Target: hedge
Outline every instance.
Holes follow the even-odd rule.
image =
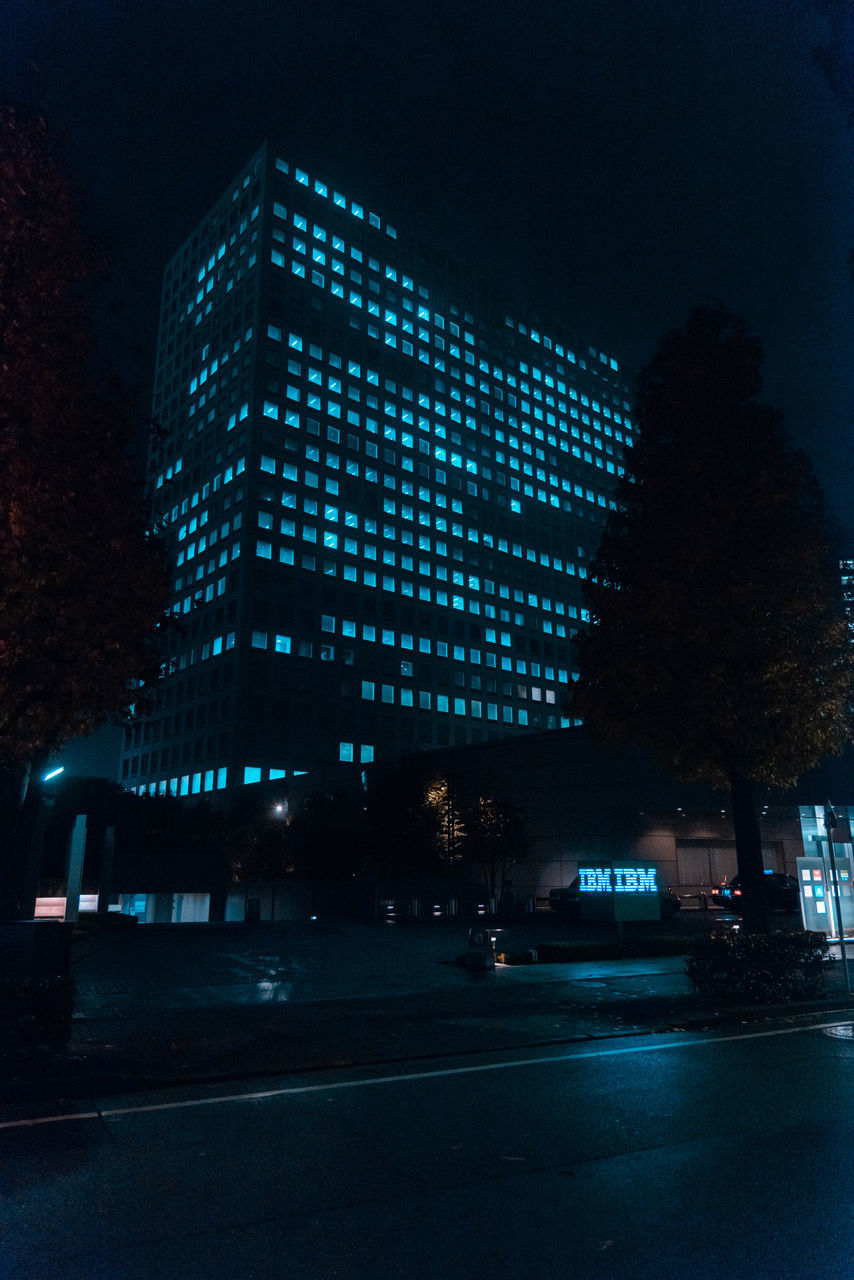
[[[751,1003],[783,1003],[794,1000],[811,998],[822,994],[830,958],[825,933],[804,931],[780,931],[766,934],[752,934],[737,932],[714,933],[696,943],[687,961],[687,973],[694,986],[703,993],[717,997],[738,999]]]

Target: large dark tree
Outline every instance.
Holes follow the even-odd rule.
[[[127,401],[107,390],[95,372],[85,293],[95,267],[82,235],[71,188],[55,158],[48,130],[43,119],[13,107],[0,108],[0,919],[14,910],[9,903],[20,896],[21,844],[25,837],[27,805],[21,805],[28,768],[66,740],[93,730],[112,714],[121,713],[157,677],[158,659],[153,637],[166,605],[165,563],[157,545],[147,536],[145,516],[128,455],[132,418]],[[30,805],[37,801],[37,789],[29,788]]]
[[[757,783],[783,788],[824,757],[837,752],[848,735],[852,678],[852,646],[843,614],[833,526],[808,459],[791,446],[778,411],[759,401],[761,348],[742,319],[719,307],[694,309],[685,327],[664,337],[638,381],[636,410],[638,437],[617,492],[618,507],[605,532],[587,589],[593,625],[579,642],[581,671],[573,706],[598,738],[642,744],[681,779],[706,781],[730,792],[740,874],[746,889],[746,927],[767,929],[760,834],[755,799]]]

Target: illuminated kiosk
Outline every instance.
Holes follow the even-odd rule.
[[[632,859],[621,859],[604,862],[579,863],[579,918],[583,920],[661,920],[660,903],[655,864]]]
[[[827,852],[827,841],[815,840],[820,856],[797,858],[797,864],[802,920],[805,929],[824,932],[829,938],[837,939],[839,935],[832,870]],[[850,845],[841,844],[836,847],[843,851],[835,855],[835,862],[838,884],[843,930],[850,937],[854,932],[854,897],[852,891]]]

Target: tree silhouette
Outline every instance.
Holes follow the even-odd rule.
[[[618,510],[609,521],[587,588],[593,626],[578,642],[581,673],[572,704],[598,738],[642,744],[678,776],[730,790],[740,875],[745,889],[745,924],[754,930],[767,928],[760,835],[754,794],[757,783],[784,788],[825,756],[837,752],[849,733],[853,653],[843,610],[833,528],[809,460],[791,446],[778,411],[759,401],[761,348],[742,319],[719,307],[694,309],[685,327],[664,337],[638,381],[636,414],[639,436],[617,491]]]
[[[85,288],[93,276],[93,262],[80,229],[70,185],[59,169],[45,120],[17,108],[0,108],[0,916],[14,914],[23,889],[18,880],[29,815],[39,801],[37,769],[28,792],[23,785],[31,765],[70,738],[90,732],[112,714],[122,714],[157,678],[160,663],[154,637],[164,614],[167,581],[164,556],[146,531],[145,513],[129,458],[132,417],[127,402],[95,377]]]

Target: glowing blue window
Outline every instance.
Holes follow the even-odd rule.
[[[278,267],[284,268],[285,264],[285,258],[283,254],[276,249],[271,249],[271,262]]]
[[[352,762],[354,758],[353,749],[353,743],[341,741],[339,744],[339,761],[344,762]]]
[[[375,684],[371,681],[363,681],[361,683],[361,696],[363,700],[374,700],[375,696]]]
[[[279,413],[278,405],[269,401],[264,401],[263,416],[276,420],[278,419]]]
[[[333,193],[333,201],[335,205],[341,208],[346,208],[346,198],[342,193],[335,191]]]
[[[262,771],[260,767],[244,766],[243,781],[244,785],[256,783],[261,781]]]
[[[363,219],[364,217],[364,212],[363,207],[352,201],[350,211],[353,216]]]
[[[292,261],[291,266],[292,273],[300,277],[305,277],[305,265],[296,261]]]
[[[276,634],[273,647],[276,653],[290,654],[291,650],[291,636],[280,634]]]
[[[327,186],[319,180],[315,180],[314,187],[315,193],[324,197],[328,195]]]
[[[256,544],[256,555],[261,558],[270,559],[272,558],[272,546],[269,542],[263,541],[258,541]]]
[[[362,744],[360,747],[360,762],[365,763],[373,762],[374,758],[374,747],[370,744]]]
[[[294,174],[295,180],[302,185],[308,186],[309,180],[307,173],[299,169],[295,169]]]

